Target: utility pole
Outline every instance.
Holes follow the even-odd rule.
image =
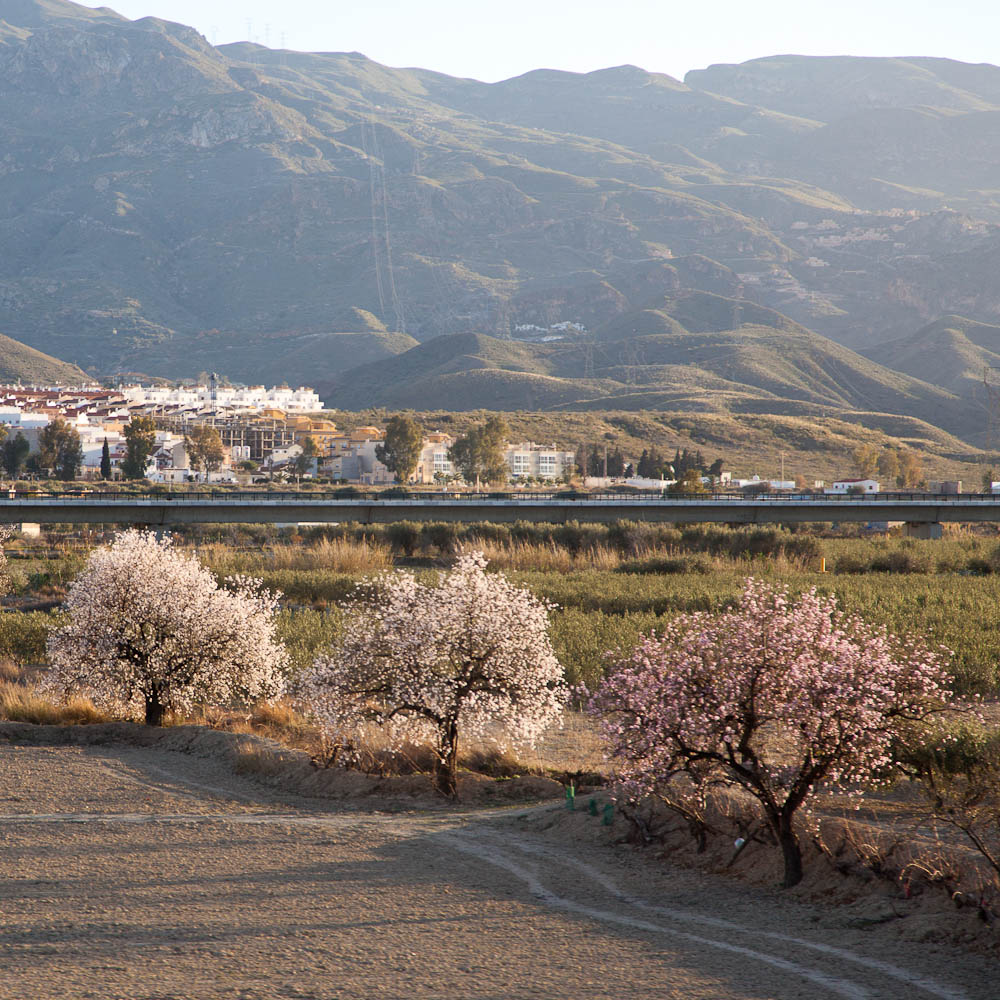
[[[786,481],[785,480],[785,467],[784,462],[785,456],[785,452],[781,450],[780,455],[780,466],[781,472],[780,477],[782,482]]]

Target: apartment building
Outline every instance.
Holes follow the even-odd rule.
[[[574,472],[576,468],[576,456],[574,451],[564,451],[557,448],[554,444],[549,446],[539,445],[532,442],[523,442],[516,445],[509,445],[504,456],[512,479],[519,479],[531,477],[556,480]]]
[[[384,438],[384,430],[371,426],[362,426],[348,433],[337,435],[328,441],[328,455],[320,464],[320,473],[342,481],[367,485],[376,485],[392,483],[395,477],[377,457],[376,448]]]
[[[454,438],[442,432],[433,432],[425,437],[416,472],[414,477],[417,483],[428,484],[455,477],[455,469],[448,455],[448,450],[454,442]]]

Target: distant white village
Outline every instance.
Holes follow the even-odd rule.
[[[60,419],[78,434],[82,456],[80,479],[99,479],[106,447],[112,478],[120,478],[127,448],[126,427],[135,416],[149,417],[155,425],[155,446],[148,456],[145,478],[152,482],[169,484],[195,482],[248,484],[256,479],[318,476],[346,483],[376,485],[393,483],[396,476],[377,458],[376,449],[386,435],[382,428],[366,425],[344,433],[327,415],[320,397],[310,388],[223,385],[214,377],[204,384],[181,386],[124,385],[111,389],[95,386],[85,388],[0,386],[0,424],[6,428],[8,442],[22,435],[29,453],[37,453],[44,428]],[[525,442],[508,445],[505,456],[511,478],[555,481],[565,478],[575,470],[575,452]],[[427,484],[452,480],[457,475],[447,452],[456,439],[445,433],[427,433],[412,482]],[[192,461],[190,442],[196,428],[212,427],[223,445],[221,459],[208,469]]]
[[[48,427],[61,421],[79,438],[80,460],[76,477],[85,480],[129,478],[121,470],[127,454],[127,427],[136,416],[147,419],[155,437],[141,477],[158,484],[207,483],[251,484],[259,481],[320,478],[333,482],[374,486],[395,483],[396,475],[379,458],[377,450],[385,438],[385,429],[371,425],[340,431],[314,390],[307,387],[232,386],[213,376],[203,384],[172,386],[130,384],[114,387],[0,386],[0,448],[9,479],[32,471],[31,456],[38,453]],[[577,452],[529,441],[505,444],[503,456],[509,480],[515,483],[563,483],[578,475],[581,460]],[[451,483],[461,479],[449,453],[456,439],[445,432],[425,433],[415,471],[407,482],[425,485]],[[659,490],[674,484],[673,478],[659,478],[637,474],[633,464],[623,464],[616,474],[583,476],[586,487],[624,485]],[[701,476],[702,485],[749,489],[795,490],[795,480],[736,477],[715,467],[711,476]],[[879,481],[869,478],[845,478],[830,484],[814,481],[809,488],[832,493],[878,493]],[[218,447],[213,461],[198,461],[192,443],[208,427]],[[8,456],[16,442],[21,448],[20,467],[12,468]],[[953,491],[962,484],[928,484],[943,492]]]

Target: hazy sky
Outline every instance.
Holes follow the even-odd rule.
[[[677,76],[715,62],[734,62],[777,53],[944,56],[965,61],[1000,63],[1000,3],[996,0],[955,0],[948,4],[921,0],[589,0],[351,0],[120,0],[108,3],[86,0],[87,7],[110,6],[132,20],[149,14],[194,26],[215,44],[248,39],[271,46],[314,51],[358,51],[391,66],[416,66],[493,82],[540,66],[581,72],[626,63]]]

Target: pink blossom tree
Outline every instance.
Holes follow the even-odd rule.
[[[222,588],[197,559],[174,548],[169,538],[159,539],[152,533],[130,530],[118,535],[112,544],[92,553],[84,570],[71,585],[65,606],[70,622],[50,635],[48,646],[51,667],[46,680],[50,689],[81,690],[109,709],[144,718],[148,725],[161,725],[167,710],[188,710],[195,700],[247,702],[281,693],[288,654],[275,638],[277,595],[262,589],[258,580],[234,576]]]
[[[627,795],[637,798],[685,780],[702,793],[714,782],[738,786],[756,798],[784,856],[784,887],[793,886],[802,879],[802,852],[792,823],[797,812],[822,782],[856,783],[870,780],[892,765],[891,745],[903,728],[945,707],[951,682],[938,655],[909,638],[898,638],[837,610],[835,597],[821,598],[813,589],[792,601],[786,592],[750,579],[734,608],[718,614],[696,613],[676,618],[660,636],[650,634],[607,676],[590,701],[590,710],[600,716],[608,750]]]
[[[459,741],[476,736],[529,744],[560,716],[568,693],[548,635],[548,605],[508,581],[502,574],[486,574],[483,555],[475,553],[461,557],[453,568],[442,575],[438,586],[426,586],[404,571],[385,575],[376,580],[377,599],[357,598],[347,610],[342,642],[328,655],[321,656],[301,678],[297,689],[302,699],[327,732],[339,737],[358,732],[367,722],[381,724],[394,746],[406,740],[431,739],[436,751],[435,785],[445,796],[456,796]]]

